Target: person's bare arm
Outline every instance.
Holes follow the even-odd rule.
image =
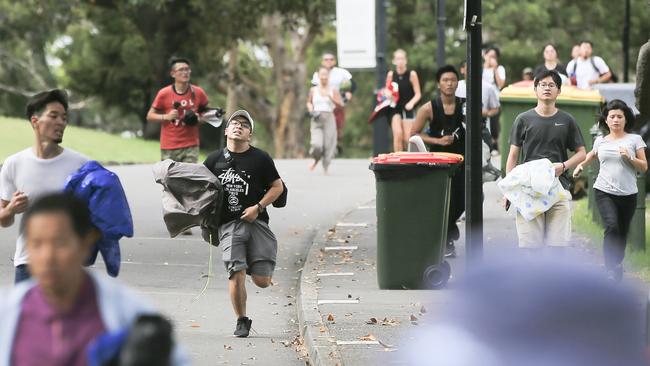
[[[340,107],[344,106],[343,105],[343,102],[339,91],[333,88],[331,98],[334,104]]]
[[[579,176],[584,169],[584,167],[588,166],[597,156],[596,152],[597,151],[593,150],[586,154],[586,155],[585,159],[577,165],[575,169],[574,168],[573,177],[575,178]]]
[[[28,198],[26,194],[22,192],[15,192],[12,197],[10,201],[0,200],[0,227],[9,227],[14,224],[15,219],[15,215],[23,212],[27,209],[28,203]]]
[[[504,88],[506,82],[505,78],[501,78],[498,71],[498,65],[499,67],[498,63],[494,68],[494,75],[496,84],[499,90],[503,89],[503,86]]]
[[[648,166],[645,154],[645,149],[643,148],[637,149],[635,157],[630,157],[626,149],[622,146],[619,151],[622,157],[631,164],[636,171],[643,173],[647,171]]]
[[[454,136],[445,136],[438,138],[429,136],[429,135],[423,132],[423,130],[427,120],[433,120],[433,114],[431,102],[428,102],[420,107],[417,111],[415,121],[413,122],[409,136],[419,135],[425,143],[433,145],[440,145],[447,146],[454,142]]]
[[[313,87],[311,88],[310,89],[309,94],[308,96],[306,105],[308,110],[310,113],[313,112],[313,106],[312,101],[314,89]]]
[[[592,84],[602,83],[606,83],[610,81],[612,77],[612,75],[611,71],[609,71],[604,74],[599,76],[597,79],[592,80],[591,79],[589,83]]]
[[[633,164],[636,170],[642,173],[645,173],[648,169],[648,165],[645,153],[645,148],[641,148],[636,150],[636,159],[634,159]]]
[[[514,145],[510,145],[510,147],[507,159],[506,166],[506,175],[512,171],[516,166],[517,165],[521,147]]]
[[[15,215],[8,207],[8,206],[10,202],[5,200],[0,200],[0,227],[5,227],[3,228],[10,227],[14,222]]]
[[[423,130],[427,120],[432,119],[432,106],[430,102],[429,102],[421,106],[418,110],[417,109],[415,120],[412,125],[409,135],[410,136],[418,135]]]
[[[165,114],[161,113],[152,107],[148,112],[146,117],[147,121],[151,122],[155,122],[170,121],[178,118],[178,111],[175,109],[171,110],[169,114]]]
[[[263,197],[258,204],[252,206],[245,209],[241,217],[242,220],[249,222],[253,222],[258,216],[262,212],[261,210],[272,204],[283,192],[283,184],[281,179],[276,179]]]
[[[494,108],[492,109],[483,109],[482,112],[482,116],[485,117],[491,117],[497,115],[499,111],[499,108]]]
[[[410,76],[410,81],[413,87],[414,93],[414,95],[408,102],[405,106],[406,110],[412,110],[419,101],[421,98],[421,90],[418,76],[416,72],[415,71],[411,71]]]
[[[586,150],[584,146],[579,146],[576,150],[574,155],[566,161],[562,163],[555,163],[556,169],[556,176],[561,175],[566,170],[570,169],[575,168],[578,164],[586,159]]]

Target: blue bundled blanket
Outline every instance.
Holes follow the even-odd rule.
[[[91,213],[91,220],[93,224],[102,234],[101,238],[97,241],[92,249],[86,265],[93,265],[100,251],[102,255],[108,274],[115,278],[119,273],[121,258],[119,240],[122,236],[133,237],[133,222],[128,202],[120,181],[116,174],[106,169],[95,161],[90,161],[85,164],[75,173],[69,176],[66,181],[64,191],[71,193],[86,203]]]

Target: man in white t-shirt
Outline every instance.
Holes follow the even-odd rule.
[[[344,105],[352,99],[352,93],[354,92],[355,86],[351,73],[347,70],[342,68],[336,67],[336,57],[331,53],[327,52],[323,54],[321,65],[329,70],[329,78],[328,83],[331,88],[338,90],[343,98],[344,106],[335,106],[334,113],[337,129],[337,146],[340,150],[343,129],[345,124],[345,118]],[[319,81],[318,72],[314,72],[311,83],[314,86],[318,85]],[[346,90],[341,91],[342,87]]]
[[[487,119],[494,116],[499,113],[500,104],[499,97],[499,90],[492,84],[482,82],[482,116]],[[467,78],[466,61],[462,61],[460,65],[459,69],[464,78],[465,79],[459,81],[455,94],[457,97],[465,99],[467,98],[466,93],[467,89],[466,78]]]
[[[34,145],[7,158],[0,171],[0,227],[10,227],[16,220],[16,216],[23,213],[34,199],[44,194],[63,190],[67,177],[78,170],[89,159],[78,153],[60,146],[62,142],[66,123],[68,104],[66,92],[58,89],[39,93],[32,97],[27,104],[26,115],[33,129],[35,136],[35,141]],[[16,249],[13,261],[16,268],[15,275],[15,282],[17,283],[30,277],[27,265],[28,260],[22,232],[16,241]]]
[[[582,89],[591,89],[593,84],[610,82],[612,74],[608,66],[602,58],[598,56],[592,56],[593,48],[592,41],[585,40],[580,43],[579,57],[569,62],[566,69],[572,84]]]

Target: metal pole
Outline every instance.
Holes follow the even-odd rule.
[[[630,14],[630,0],[626,0],[625,5],[624,23],[623,34],[623,82],[627,83],[629,80],[628,76],[629,62],[629,46]]]
[[[466,243],[467,259],[470,264],[480,261],[483,255],[483,219],[482,196],[482,174],[481,109],[482,103],[481,99],[482,67],[481,51],[482,31],[481,0],[466,0],[466,20],[465,28],[467,32],[467,68],[468,72],[467,83],[467,97],[466,122],[467,128],[465,154],[466,186]]]
[[[446,21],[445,8],[445,0],[437,0],[437,46],[436,57],[438,68],[446,64],[445,59],[445,25]]]
[[[387,72],[386,63],[386,36],[387,32],[386,21],[386,5],[385,0],[376,0],[376,65],[377,91],[384,87]],[[390,151],[389,142],[389,125],[385,113],[373,120],[373,157],[383,153],[387,153]]]

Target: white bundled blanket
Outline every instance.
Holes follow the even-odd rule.
[[[554,165],[547,159],[539,159],[517,166],[504,178],[497,184],[504,195],[524,218],[529,221],[548,210],[557,202],[571,199],[571,194],[563,188],[559,180],[555,175]]]

